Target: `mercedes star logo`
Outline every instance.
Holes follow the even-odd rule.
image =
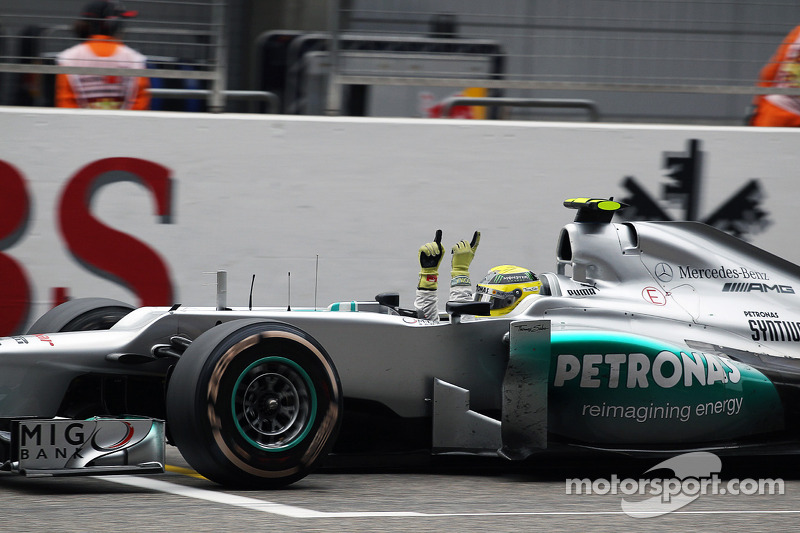
[[[654,271],[656,276],[658,280],[665,283],[671,281],[673,278],[673,270],[671,266],[666,263],[662,262],[657,264]]]

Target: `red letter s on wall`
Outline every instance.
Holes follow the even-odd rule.
[[[0,215],[0,250],[9,248],[19,240],[27,226],[30,214],[30,201],[23,177],[14,167],[4,161],[0,161]],[[6,255],[0,253],[0,336],[8,335],[17,331],[26,320],[30,307],[30,286],[24,271],[18,263]]]
[[[171,181],[169,168],[138,158],[116,157],[96,161],[81,169],[69,182],[62,195],[58,210],[62,235],[70,251],[78,261],[90,270],[131,290],[139,296],[141,306],[174,304],[172,285],[167,266],[157,253],[140,241],[127,234],[106,226],[90,213],[91,199],[101,186],[120,181],[128,181],[141,184],[148,188],[156,200],[157,214],[168,224],[171,213]]]

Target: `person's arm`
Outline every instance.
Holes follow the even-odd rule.
[[[437,295],[438,285],[438,269],[443,257],[444,248],[441,244],[442,230],[437,230],[434,241],[421,246],[418,253],[420,268],[419,276],[414,305],[420,318],[438,322],[438,299]]]
[[[775,84],[778,72],[781,68],[783,63],[792,60],[789,56],[791,48],[800,38],[800,26],[797,26],[786,36],[775,52],[768,63],[762,69],[760,73],[758,85],[761,86],[771,87]]]
[[[55,106],[63,108],[79,108],[78,103],[67,74],[56,74],[55,95]]]
[[[150,110],[151,100],[149,91],[150,83],[150,78],[146,77],[134,77],[128,85],[128,90],[126,97],[125,108],[132,110]],[[125,45],[120,44],[128,53],[133,55],[134,63],[134,67],[138,69],[147,69],[147,61],[146,57],[137,51]]]
[[[150,109],[150,101],[149,86],[150,88],[149,78],[145,77],[139,77],[137,80],[137,84],[136,95],[130,109],[135,110],[146,110]]]
[[[471,240],[468,244],[466,240],[459,241],[452,249],[451,270],[451,277],[449,301],[471,301],[473,297],[472,285],[471,283],[469,269],[480,241],[480,232],[476,230]]]

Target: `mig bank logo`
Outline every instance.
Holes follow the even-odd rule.
[[[626,177],[622,184],[628,195],[621,200],[631,206],[619,214],[621,218],[632,221],[641,220],[675,220],[667,213],[667,209],[676,207],[683,210],[682,219],[689,221],[701,221],[742,239],[760,233],[770,224],[767,213],[761,206],[764,196],[759,182],[756,178],[749,181],[707,216],[701,217],[699,211],[702,181],[702,165],[703,153],[698,139],[690,139],[686,152],[664,152],[662,168],[666,169],[670,182],[663,185],[661,193],[661,202],[656,199],[631,176]]]

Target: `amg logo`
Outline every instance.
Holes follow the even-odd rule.
[[[573,290],[567,290],[568,296],[589,296],[598,294],[596,290],[592,288],[587,289]]]
[[[786,294],[794,294],[795,292],[792,286],[784,285],[770,285],[762,283],[725,283],[721,292],[761,292],[765,293],[772,292]]]

